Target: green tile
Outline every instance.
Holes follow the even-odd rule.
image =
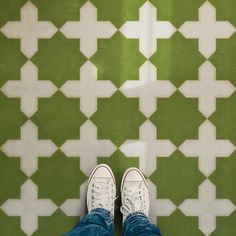
[[[157,127],[157,139],[170,139],[174,144],[178,146],[187,139],[198,139],[198,128],[200,124],[204,121],[204,117],[198,110],[198,103],[197,99],[193,98],[185,98],[181,93],[177,91],[177,92],[173,94],[170,98],[158,98],[157,111],[149,118]]]
[[[80,52],[80,46],[79,39],[67,39],[63,34],[58,32],[50,39],[39,39],[39,51],[33,56],[32,61],[38,67],[39,79],[42,80],[49,80],[53,81],[53,83],[59,87],[63,85],[67,80],[78,80],[80,77],[80,67],[86,60],[85,56]]]
[[[139,67],[145,62],[145,58],[139,51],[139,39],[126,39],[122,34],[118,32],[118,33],[114,34],[112,38],[108,39],[98,39],[98,50],[96,54],[90,60],[95,64],[98,69],[98,80],[112,80],[113,84],[119,87],[127,80],[139,80]]]
[[[36,124],[39,128],[39,139],[50,139],[57,145],[61,145],[68,139],[79,139],[80,127],[85,121],[86,117],[80,111],[79,99],[70,99],[65,97],[61,92],[57,92],[57,93],[53,95],[50,99],[42,98],[39,99],[39,110],[33,115],[32,119]]]
[[[198,169],[198,161],[197,157],[193,158],[182,156],[184,155],[177,151],[168,158],[160,158],[162,157],[157,158],[157,167],[155,172],[149,177],[153,183],[157,186],[157,194],[158,198],[163,199],[169,199],[177,205],[179,205],[186,199],[191,199],[198,198],[198,187],[202,182],[205,178]]]
[[[199,53],[198,48],[198,39],[185,39],[181,34],[177,32],[169,39],[158,39],[157,44],[157,50],[155,54],[149,60],[158,68],[157,77],[158,80],[170,80],[177,88],[186,80],[198,80],[198,69],[200,65],[204,62],[204,57]]]
[[[59,206],[66,200],[70,198],[79,198],[80,194],[80,185],[88,178],[84,174],[80,169],[80,159],[76,157],[72,158],[71,157],[67,157],[62,153],[58,150],[52,157],[48,158],[43,157],[39,159],[39,167],[36,173],[32,176],[32,180],[38,185],[39,198],[47,198],[51,199]]]
[[[98,109],[96,113],[90,118],[95,124],[98,128],[98,139],[110,139],[115,145],[119,146],[128,139],[139,139],[139,126],[145,121],[145,117],[139,110],[139,105],[138,98],[134,98],[130,99],[126,98],[121,92],[117,92],[110,98],[98,98]]]

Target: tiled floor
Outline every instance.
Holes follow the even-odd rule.
[[[0,236],[57,236],[62,235],[73,227],[85,211],[85,195],[87,178],[97,163],[105,163],[111,166],[117,179],[117,187],[126,168],[133,166],[139,167],[148,179],[151,202],[150,219],[160,226],[164,236],[227,236],[236,236],[236,91],[236,28],[236,0],[117,0],[31,0],[0,0]],[[116,224],[117,235],[121,235],[121,216],[117,213]]]

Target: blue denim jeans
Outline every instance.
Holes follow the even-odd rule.
[[[82,219],[79,223],[73,230],[63,236],[114,236],[114,223],[113,218],[110,212],[102,208],[98,208],[93,210]],[[161,236],[160,229],[155,225],[150,223],[148,217],[144,214],[140,212],[136,212],[127,216],[127,217],[123,225],[123,236]]]

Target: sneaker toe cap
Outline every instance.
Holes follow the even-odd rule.
[[[125,181],[132,181],[130,182],[134,181],[136,182],[137,181],[143,181],[143,177],[139,170],[134,169],[130,169],[132,170],[129,170],[127,174],[126,173]]]
[[[94,177],[101,178],[108,178],[112,177],[112,174],[109,169],[105,166],[99,166],[96,170],[94,174]]]

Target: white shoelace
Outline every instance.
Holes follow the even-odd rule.
[[[92,186],[92,208],[104,208],[108,210],[113,213],[115,199],[114,198],[114,194],[113,190],[114,188],[114,184],[111,178],[107,179],[108,178],[96,178],[93,183]]]
[[[124,189],[124,201],[121,207],[121,211],[123,214],[125,218],[131,213],[136,212],[141,212],[145,213],[146,209],[146,204],[144,194],[144,192],[142,188],[142,182],[140,183],[133,184],[127,188],[126,186]]]

